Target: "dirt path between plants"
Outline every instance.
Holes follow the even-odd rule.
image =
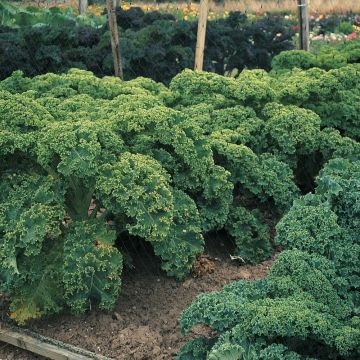
[[[199,293],[218,290],[228,283],[240,279],[258,279],[264,277],[270,268],[273,260],[266,261],[255,266],[241,266],[229,258],[229,252],[220,241],[220,246],[208,247],[207,251],[209,258],[203,258],[202,268],[213,272],[204,274],[197,277],[190,277],[182,282],[166,277],[159,269],[155,258],[150,255],[139,254],[139,260],[135,263],[136,269],[124,274],[122,292],[114,310],[110,312],[93,311],[79,318],[68,315],[59,315],[45,320],[33,322],[27,326],[33,331],[115,359],[124,360],[172,360],[186,340],[181,334],[178,321],[181,311],[186,308]],[[15,348],[0,342],[0,360],[30,360],[43,358]]]

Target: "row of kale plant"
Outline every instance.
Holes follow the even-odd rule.
[[[265,129],[271,127],[270,135],[271,153],[289,165],[303,194],[283,208],[283,214],[276,226],[275,245],[285,249],[276,259],[268,276],[260,280],[234,282],[224,287],[222,291],[202,294],[182,313],[180,321],[183,333],[187,335],[195,325],[205,325],[211,328],[209,335],[193,338],[182,349],[178,355],[177,360],[209,360],[232,359],[263,360],[356,359],[360,357],[360,129],[360,79],[352,79],[352,75],[359,77],[360,65],[348,65],[339,69],[326,72],[315,68],[304,71],[297,69],[285,70],[281,65],[288,69],[314,60],[311,54],[295,51],[282,53],[274,59],[276,77],[269,80],[270,87],[277,93],[277,104],[267,104],[263,97],[259,105]],[[244,159],[240,155],[240,148],[249,134],[239,127],[235,134],[227,129],[221,129],[229,144],[223,147],[226,161],[231,157],[236,160],[234,169],[246,176]],[[260,239],[262,232],[248,226],[241,228],[246,218],[241,212],[238,221],[230,224],[236,237],[251,234],[253,245]],[[311,186],[305,186],[301,178],[311,180]],[[262,86],[266,87],[264,77],[258,73]],[[320,120],[320,131],[312,126]],[[257,87],[256,99],[259,93],[266,94]],[[263,184],[262,178],[257,178],[257,184]],[[269,140],[266,130],[265,143]]]
[[[272,223],[278,222],[300,195],[314,190],[316,176],[326,163],[327,169],[346,167],[354,176],[346,186],[358,188],[359,180],[351,163],[360,158],[359,100],[360,96],[360,64],[348,64],[338,69],[280,70],[268,73],[263,70],[245,70],[236,79],[205,72],[183,71],[172,80],[169,87],[145,78],[125,81],[112,77],[99,78],[84,70],[73,69],[65,74],[47,74],[29,78],[18,71],[0,83],[0,212],[0,291],[9,297],[11,317],[19,323],[67,309],[79,314],[97,305],[104,309],[111,308],[119,295],[123,262],[121,243],[130,237],[149,242],[162,262],[163,271],[180,279],[189,274],[197,255],[204,251],[204,234],[223,229],[235,244],[234,254],[245,263],[257,263],[273,255]],[[303,200],[329,208],[325,221],[334,221],[333,208],[340,220],[334,251],[345,241],[355,241],[359,228],[359,199],[346,189],[350,197],[343,205],[322,205],[320,196]],[[355,262],[353,267],[346,265],[343,277],[351,282],[341,287],[340,296],[357,303],[358,246],[351,246],[342,258]],[[336,194],[343,192],[340,172],[339,179],[322,175],[323,181]],[[350,317],[355,309],[339,314],[352,335]],[[308,231],[315,237],[322,220],[312,216],[315,226]],[[219,310],[204,306],[210,318],[216,317]],[[306,231],[305,226],[295,224],[293,231]],[[340,230],[343,226],[349,234],[344,239]],[[289,52],[286,56],[299,58],[299,53]],[[301,237],[306,245],[309,240],[306,233]],[[325,256],[333,254],[324,246]],[[324,229],[333,232],[326,222]],[[292,242],[291,232],[285,241]],[[228,303],[221,306],[226,313]],[[287,308],[297,308],[292,302]]]

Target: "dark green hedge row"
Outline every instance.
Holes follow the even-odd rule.
[[[14,71],[21,69],[28,77],[49,72],[60,73],[74,67],[90,70],[98,76],[111,75],[113,70],[109,33],[106,28],[75,27],[71,25],[55,27],[37,27],[17,29],[0,28],[0,78],[4,79]],[[121,49],[123,58],[125,79],[130,79],[142,76],[166,83],[183,69],[193,67],[196,39],[197,23],[189,21],[176,21],[170,16],[157,13],[149,13],[141,16],[133,8],[130,12],[118,11],[119,24],[125,28],[121,30]],[[205,70],[223,74],[234,69],[253,68],[270,69],[271,61],[274,56],[284,50],[293,49],[292,38],[294,34],[292,26],[280,17],[274,16],[264,18],[251,22],[242,13],[233,13],[228,18],[210,21],[208,27],[205,55]]]

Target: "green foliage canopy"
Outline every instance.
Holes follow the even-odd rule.
[[[249,300],[238,307],[237,290],[224,302],[215,301],[225,313],[217,321],[209,305],[207,310],[221,331],[233,331],[239,318],[228,324],[227,307],[233,303],[245,325],[257,311],[251,301],[256,299],[261,313],[278,306],[280,312],[295,306],[303,297],[307,301],[298,307],[315,316],[292,336],[312,338],[318,333],[322,335],[313,343],[344,355],[355,349],[357,292],[359,287],[358,260],[359,207],[358,176],[359,143],[349,121],[341,127],[329,122],[319,104],[329,101],[331,92],[351,91],[358,88],[357,64],[328,71],[317,69],[292,71],[293,83],[285,83],[282,74],[267,73],[260,70],[242,72],[236,79],[208,73],[186,70],[175,77],[169,87],[144,78],[128,81],[107,77],[100,79],[88,71],[72,69],[64,75],[46,74],[29,79],[18,72],[0,83],[0,204],[0,288],[11,300],[11,316],[20,323],[69,308],[75,313],[81,313],[96,304],[105,309],[112,307],[119,293],[123,258],[118,245],[125,239],[139,238],[150,243],[167,273],[180,279],[189,274],[197,255],[203,252],[205,235],[209,232],[224,229],[235,242],[234,254],[248,263],[255,263],[270,257],[274,250],[271,244],[272,226],[284,215],[278,226],[276,243],[288,248],[285,259],[299,259],[300,279],[289,261],[282,260],[286,266],[258,285],[240,285]],[[234,352],[255,351],[256,355],[277,353],[294,355],[298,350],[287,341],[258,343],[260,333],[281,337],[284,332],[293,330],[287,325],[276,331],[259,313],[259,332],[255,334],[249,333],[236,344]],[[200,351],[201,344],[213,346],[214,354],[231,353],[227,340],[210,339],[194,342],[194,351]],[[322,313],[329,317],[327,321],[339,324],[332,336],[316,322]],[[313,84],[319,91],[318,97],[309,102]],[[313,189],[317,182],[316,194],[299,198],[301,194]],[[323,289],[324,294],[309,287],[312,281]],[[302,86],[300,94],[295,91],[294,83]],[[297,325],[299,312],[291,322]],[[229,339],[239,335],[227,333]]]

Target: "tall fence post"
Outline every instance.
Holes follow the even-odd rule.
[[[79,0],[79,11],[80,15],[84,15],[86,13],[88,5],[88,0]]]
[[[123,79],[123,72],[121,59],[120,48],[120,44],[117,24],[116,15],[114,9],[114,0],[107,0],[107,9],[109,25],[111,41],[112,52],[114,65],[114,72],[116,77]]]
[[[200,72],[203,68],[204,51],[205,45],[206,30],[208,13],[209,4],[209,0],[201,0],[200,2],[200,6],[198,24],[197,39],[195,55],[195,64],[194,69],[196,70],[200,70]]]
[[[308,4],[309,0],[298,0],[298,8],[299,26],[299,30],[300,34],[299,35],[300,49],[302,50],[309,51],[309,21],[308,8]]]

